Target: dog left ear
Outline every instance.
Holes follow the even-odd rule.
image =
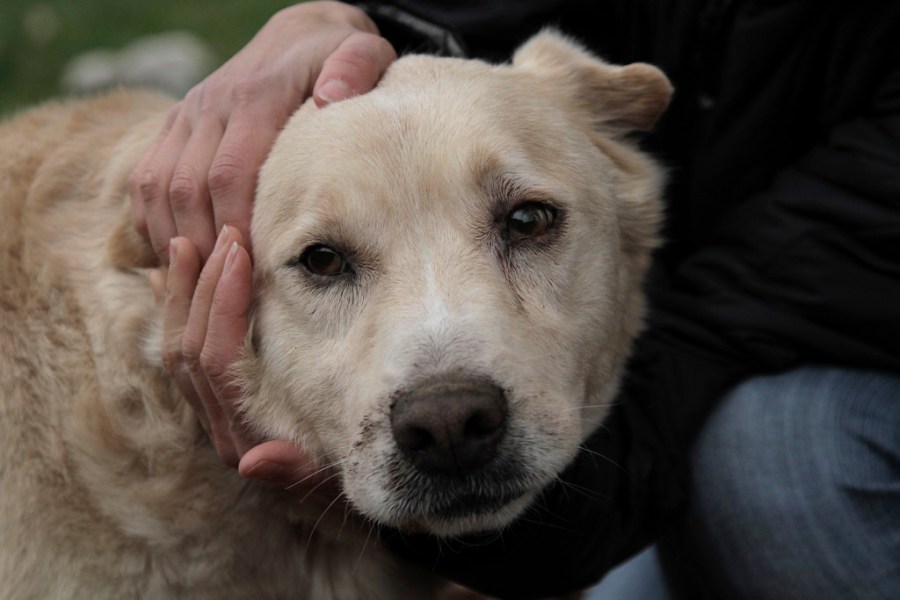
[[[513,59],[514,66],[532,70],[555,80],[569,101],[575,100],[591,117],[596,128],[611,134],[623,134],[633,131],[650,131],[668,105],[673,89],[667,77],[656,67],[643,63],[635,63],[625,66],[613,65],[605,62],[574,41],[552,30],[546,30],[533,37],[517,50]]]

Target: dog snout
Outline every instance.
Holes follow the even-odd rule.
[[[397,396],[391,410],[391,423],[394,440],[409,461],[420,471],[431,474],[461,474],[475,469],[493,459],[506,430],[507,414],[507,403],[504,391],[493,383],[482,379],[445,379],[427,383],[403,392]]]

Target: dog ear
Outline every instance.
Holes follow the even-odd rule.
[[[673,89],[668,79],[657,67],[643,63],[635,63],[625,66],[612,65],[601,60],[576,42],[552,30],[545,30],[530,39],[515,52],[513,66],[528,69],[555,80],[561,91],[570,100],[578,102],[580,108],[588,112],[596,128],[605,132],[622,135],[631,131],[650,131],[668,105]]]

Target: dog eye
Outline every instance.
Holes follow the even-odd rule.
[[[509,213],[506,220],[506,236],[509,241],[517,241],[539,237],[547,232],[553,227],[556,217],[555,209],[545,204],[534,202],[528,202],[519,206]]]
[[[349,267],[348,263],[344,256],[328,246],[320,245],[315,245],[307,249],[300,257],[300,263],[312,274],[323,276],[338,276],[348,271]]]

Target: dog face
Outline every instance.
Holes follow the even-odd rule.
[[[624,139],[627,131],[650,128],[671,94],[667,80],[651,66],[608,66],[555,34],[542,33],[519,51],[512,66],[491,66],[475,61],[414,57],[399,60],[373,92],[320,110],[307,103],[286,126],[261,174],[253,225],[257,297],[251,345],[244,371],[249,386],[244,405],[248,420],[267,435],[294,440],[339,471],[348,500],[365,515],[385,525],[422,528],[443,536],[499,527],[511,520],[571,461],[583,439],[600,423],[616,390],[619,374],[642,317],[641,278],[657,236],[661,176],[655,167]]]

